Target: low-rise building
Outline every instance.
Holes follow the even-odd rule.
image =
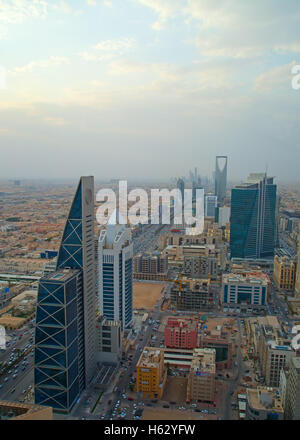
[[[0,400],[0,420],[53,420],[53,408],[49,406],[44,406],[29,404],[14,402]]]
[[[248,388],[246,392],[247,393],[246,416],[247,420],[283,420],[284,416],[283,408],[279,391],[275,388],[263,387],[257,387],[256,389],[252,389]]]
[[[241,311],[246,311],[255,309],[259,310],[264,309],[267,303],[267,297],[268,281],[266,276],[259,272],[254,273],[252,272],[246,272],[244,273],[236,273],[224,274],[222,277],[222,288],[221,301],[224,307],[229,307],[237,309]]]
[[[137,392],[142,394],[145,398],[156,398],[160,399],[162,396],[167,376],[167,370],[164,364],[164,351],[157,348],[145,347],[140,357],[136,367],[137,372],[136,387]]]
[[[198,327],[198,320],[194,318],[173,318],[169,318],[165,327],[164,334],[164,338],[165,346],[169,348],[180,348],[191,349],[197,347]]]
[[[215,375],[216,371],[215,358],[215,350],[206,348],[202,349],[196,348],[193,352],[193,358],[191,364],[187,388],[187,402],[194,401],[212,404],[215,400]]]
[[[171,300],[171,304],[176,310],[189,311],[199,312],[204,311],[209,311],[213,309],[214,301],[213,293],[211,289],[209,280],[198,280],[183,278],[181,282],[181,288],[179,284],[172,286],[170,293]]]
[[[273,274],[274,280],[279,290],[294,291],[295,287],[296,273],[297,264],[295,259],[290,258],[286,256],[280,257],[277,254],[274,258],[274,270]]]

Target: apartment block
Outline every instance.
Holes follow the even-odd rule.
[[[215,397],[215,375],[216,371],[215,358],[215,350],[206,348],[202,349],[198,348],[194,350],[188,379],[187,392],[187,402],[193,401],[207,403],[214,403]]]
[[[274,259],[274,272],[273,274],[274,280],[279,290],[294,291],[295,287],[296,273],[297,264],[295,260],[290,258],[286,256],[280,257],[276,255]]]
[[[145,347],[140,357],[136,368],[137,372],[137,376],[136,387],[138,393],[141,392],[144,398],[156,398],[160,399],[162,396],[167,377],[167,370],[164,365],[164,351],[157,348]]]
[[[193,318],[180,318],[178,319],[169,317],[164,331],[164,336],[165,346],[169,348],[180,348],[191,349],[197,347],[198,327],[198,320]]]

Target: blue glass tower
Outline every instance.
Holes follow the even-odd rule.
[[[93,229],[94,231],[94,184],[93,177],[81,177],[66,223],[58,256],[56,272],[40,279],[37,304],[36,327],[35,376],[35,393],[36,403],[53,406],[57,411],[69,412],[75,401],[75,397],[88,385],[96,371],[96,338],[95,255]],[[58,350],[62,350],[67,353],[63,367],[66,373],[66,380],[61,386],[65,387],[63,392],[53,382],[57,367],[52,364],[53,353]],[[72,388],[72,397],[70,394],[72,385],[68,375],[71,367],[75,370],[73,363],[75,361],[78,386]],[[60,402],[53,400],[53,395],[57,390],[63,395]],[[53,321],[53,315],[61,317]],[[53,334],[59,334],[60,338],[54,338]],[[76,339],[76,349],[72,344]],[[72,371],[71,380],[75,373]],[[72,313],[67,310],[71,307]],[[70,278],[72,274],[72,283]]]
[[[82,282],[80,270],[61,270],[50,274],[40,280],[39,286],[36,319],[36,330],[35,369],[34,373],[35,389],[35,403],[41,405],[52,406],[57,412],[68,413],[80,395],[81,387],[79,370],[80,356],[80,345],[78,339],[78,330],[80,326],[78,310],[80,307],[81,287]]]
[[[269,178],[264,174],[251,174],[246,183],[232,189],[231,206],[230,231],[230,241],[231,257],[244,258],[265,258],[272,257],[274,254],[276,223],[275,217],[276,207],[276,186],[273,182],[273,178]]]
[[[98,284],[99,294],[99,307],[100,315],[104,316],[111,321],[120,321],[122,331],[131,325],[133,314],[133,248],[131,234],[131,230],[123,225],[113,223],[107,225],[106,230],[102,230],[99,235],[98,256],[98,272],[99,280]]]

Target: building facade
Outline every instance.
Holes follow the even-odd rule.
[[[215,350],[206,348],[200,349],[198,348],[193,351],[193,358],[191,364],[187,387],[187,402],[192,402],[190,401],[213,404],[215,400],[215,387],[216,389],[215,380],[216,369],[215,360]]]
[[[221,301],[224,307],[233,307],[236,309],[247,308],[251,309],[255,308],[257,309],[264,308],[267,303],[267,294],[268,284],[267,280],[264,276],[254,275],[246,272],[245,274],[236,273],[226,274],[222,275],[222,288]]]
[[[111,321],[120,321],[122,331],[131,325],[133,316],[133,247],[130,229],[125,227],[125,225],[117,224],[112,219],[112,223],[108,224],[105,230],[100,231],[98,249],[98,272],[99,280],[98,284],[99,294],[99,309],[100,315]]]
[[[145,347],[141,355],[137,364],[136,371],[137,371],[136,388],[137,392],[142,394],[146,398],[152,398],[159,399],[162,397],[167,377],[167,369],[164,364],[164,351],[157,348]]]
[[[166,324],[164,332],[164,338],[165,346],[169,348],[179,348],[192,349],[197,347],[198,327],[198,320],[190,318],[168,318],[167,324]]]
[[[293,292],[295,288],[296,272],[297,265],[295,260],[290,258],[286,256],[280,258],[277,254],[274,258],[274,269],[273,274],[274,280],[279,290],[291,291]]]
[[[231,206],[230,231],[230,243],[231,257],[240,258],[266,258],[274,256],[275,236],[276,221],[275,217],[276,207],[276,186],[273,182],[273,178],[268,177],[264,174],[250,174],[247,182],[232,189]]]
[[[95,260],[93,235],[94,223],[94,180],[92,176],[81,177],[72,203],[65,226],[58,254],[56,272],[50,273],[40,280],[37,304],[35,346],[35,403],[43,405],[49,405],[59,412],[69,412],[79,395],[90,383],[96,371],[96,303],[95,280]],[[69,310],[65,315],[64,310]]]
[[[227,156],[216,156],[216,161],[215,182],[215,194],[217,197],[219,204],[223,204],[226,196],[227,178],[227,164],[228,160]],[[222,168],[222,161],[224,162]]]
[[[286,394],[285,409],[285,419],[292,420],[300,420],[300,357],[293,357],[290,362],[289,367],[289,372],[287,380]]]

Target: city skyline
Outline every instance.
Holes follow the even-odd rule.
[[[258,156],[262,171],[268,165],[269,173],[284,181],[299,180],[297,165],[300,159],[298,114],[300,108],[299,91],[292,88],[292,66],[300,63],[300,18],[297,1],[293,0],[286,4],[275,0],[261,2],[173,0],[111,0],[17,1],[1,0],[0,41],[3,48],[0,64],[7,80],[0,87],[0,137],[2,157],[0,171],[3,178],[17,177],[26,178],[74,178],[79,175],[93,175],[97,178],[121,176],[164,178],[172,160],[172,175],[182,175],[183,169],[193,169],[196,162],[200,176],[214,169],[214,156],[222,154],[230,157],[229,175],[233,179],[240,179],[256,168]],[[64,162],[71,164],[66,170]]]

